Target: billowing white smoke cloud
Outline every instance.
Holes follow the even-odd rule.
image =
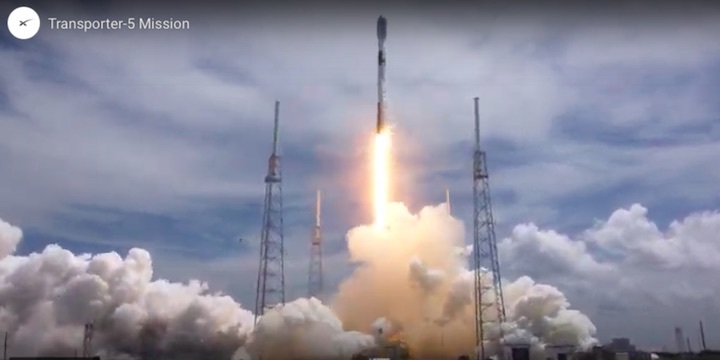
[[[330,309],[315,298],[306,299],[301,298],[273,310],[265,314],[258,323],[257,328],[249,345],[239,353],[236,359],[241,358],[242,351],[266,359],[349,359],[355,354],[365,349],[372,348],[375,344],[375,337],[355,331],[345,332],[341,322]]]
[[[362,263],[352,276],[342,283],[333,303],[333,308],[348,328],[369,332],[374,319],[383,319],[378,322],[393,330],[384,333],[402,339],[417,357],[456,357],[461,353],[470,354],[474,351],[473,273],[467,266],[467,250],[464,244],[464,228],[462,223],[449,215],[445,206],[425,207],[417,215],[411,214],[403,204],[391,204],[389,211],[389,228],[381,231],[371,226],[356,227],[347,234],[351,260]],[[534,354],[540,358],[544,344],[586,346],[595,343],[595,327],[588,317],[578,311],[569,309],[568,300],[556,287],[536,283],[527,276],[503,285],[508,322],[502,330],[506,342],[519,342],[532,345]],[[489,326],[486,330],[493,336],[499,337],[501,329]],[[491,352],[500,351],[496,342],[487,344]],[[484,281],[491,280],[490,275],[483,272]],[[485,318],[492,319],[497,314],[487,313]]]
[[[0,220],[0,326],[10,332],[11,355],[69,355],[82,346],[82,324],[93,321],[95,325],[94,348],[105,354],[122,354],[128,358],[150,353],[245,360],[250,359],[348,359],[354,354],[374,347],[391,337],[401,337],[416,356],[456,356],[474,351],[473,272],[466,267],[469,250],[464,246],[464,224],[448,215],[446,206],[427,207],[414,216],[401,204],[390,204],[390,228],[380,231],[370,226],[360,226],[347,233],[351,260],[363,263],[340,287],[331,309],[316,299],[298,299],[269,311],[253,326],[254,316],[229,297],[221,294],[207,294],[207,285],[196,281],[183,284],[154,279],[150,254],[143,249],[132,249],[124,259],[115,253],[76,256],[54,244],[28,256],[11,256],[22,236],[21,230]],[[524,277],[505,285],[504,292],[509,323],[502,329],[506,340],[532,344],[537,352],[545,343],[585,346],[594,343],[595,328],[586,316],[569,308],[568,301],[560,291],[552,286],[536,284],[530,278]],[[500,328],[487,327],[489,334],[500,334]],[[496,344],[490,343],[488,348],[496,352]]]
[[[9,353],[13,355],[71,355],[82,350],[84,323],[93,322],[95,327],[93,342],[95,349],[110,353],[140,354],[146,352],[180,352],[213,355],[231,354],[245,342],[252,325],[253,316],[228,296],[204,294],[208,286],[197,281],[182,284],[152,279],[153,272],[150,254],[143,249],[132,249],[124,259],[116,253],[77,256],[55,245],[47,246],[42,252],[24,256],[10,255],[20,240],[22,231],[0,220],[0,251],[3,256],[0,262],[0,328],[9,333]]]
[[[93,321],[95,328],[92,344],[95,352],[117,359],[126,359],[163,354],[170,358],[214,358],[219,359],[242,358],[264,349],[286,349],[281,355],[294,354],[296,359],[348,357],[352,354],[374,345],[374,336],[345,331],[336,316],[316,299],[299,299],[264,316],[253,335],[254,315],[243,308],[230,297],[219,294],[207,294],[207,285],[194,280],[184,284],[152,279],[153,272],[150,254],[142,249],[132,249],[124,259],[115,253],[76,256],[56,245],[47,246],[42,252],[23,256],[10,256],[22,237],[22,231],[0,219],[0,328],[9,334],[9,354],[14,356],[55,355],[69,356],[82,350],[84,324]]]

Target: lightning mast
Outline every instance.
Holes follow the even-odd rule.
[[[314,226],[311,238],[311,249],[308,279],[308,297],[313,297],[320,298],[323,291],[323,275],[322,252],[322,239],[321,216],[321,193],[318,189],[316,196],[315,226]]]
[[[475,140],[475,148],[473,156],[473,191],[474,213],[473,219],[474,277],[475,329],[477,350],[476,359],[483,360],[487,358],[486,343],[490,341],[485,324],[496,323],[502,330],[502,325],[505,321],[505,311],[494,226],[491,203],[485,151],[480,147],[479,115],[479,100],[476,96],[474,100]],[[502,340],[502,331],[498,340]]]
[[[255,322],[269,307],[285,304],[284,251],[282,184],[280,161],[278,149],[279,101],[275,101],[275,107],[272,152],[268,161],[268,170],[265,180],[265,192],[260,249],[260,257],[257,281],[255,309]]]
[[[445,192],[445,197],[448,214],[452,214],[451,209],[450,197],[449,188],[446,187]]]

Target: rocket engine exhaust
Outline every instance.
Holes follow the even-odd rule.
[[[385,126],[385,62],[385,52],[384,45],[387,35],[387,21],[383,16],[379,16],[377,23],[378,53],[378,92],[377,115],[377,122],[376,131],[379,135]]]

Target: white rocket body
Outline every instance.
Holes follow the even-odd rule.
[[[378,92],[377,115],[377,124],[376,129],[377,133],[381,132],[385,126],[385,66],[386,62],[385,55],[385,48],[384,44],[387,36],[387,22],[384,17],[380,16],[377,22],[378,52]]]

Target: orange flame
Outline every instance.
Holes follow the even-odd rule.
[[[387,205],[389,201],[390,183],[390,162],[391,134],[388,128],[383,128],[381,132],[375,135],[373,163],[373,190],[374,194],[373,198],[374,206],[374,223],[376,227],[381,229],[387,227]]]

